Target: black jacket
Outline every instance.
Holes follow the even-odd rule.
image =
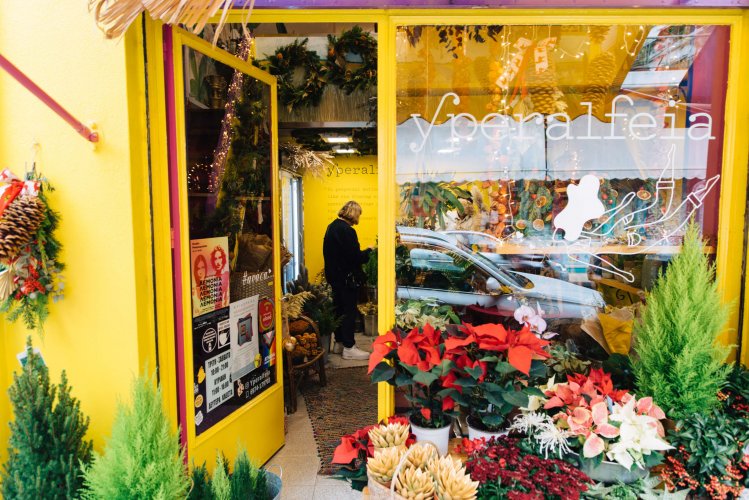
[[[370,250],[361,251],[356,232],[346,221],[339,218],[328,225],[324,238],[323,251],[326,280],[333,286],[351,286],[355,282],[360,284],[363,280],[362,264],[368,261]]]

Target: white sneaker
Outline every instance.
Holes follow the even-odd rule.
[[[334,341],[332,343],[332,347],[330,351],[333,354],[342,354],[344,348],[344,344]]]
[[[366,360],[370,358],[370,353],[366,351],[360,350],[357,346],[353,346],[350,348],[343,348],[342,354],[342,358],[348,360]]]

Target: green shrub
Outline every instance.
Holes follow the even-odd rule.
[[[213,500],[210,476],[204,462],[200,467],[193,467],[191,474],[191,488],[188,495],[187,500]]]
[[[169,500],[185,498],[188,492],[189,482],[183,463],[183,456],[177,436],[172,430],[164,411],[161,396],[152,377],[143,376],[136,379],[133,384],[131,406],[119,404],[113,426],[112,435],[105,447],[104,454],[95,456],[93,463],[85,472],[85,488],[83,499],[110,500]]]
[[[681,251],[672,260],[665,273],[659,276],[655,286],[648,296],[642,318],[635,326],[635,348],[637,355],[633,363],[638,391],[641,396],[652,396],[655,402],[672,418],[683,418],[698,412],[708,412],[718,405],[717,392],[724,384],[730,367],[723,365],[730,348],[719,344],[718,337],[727,320],[729,310],[721,301],[714,278],[715,269],[706,256],[697,226],[692,222],[688,226]]]
[[[263,469],[253,466],[245,450],[242,450],[238,455],[235,461],[233,473],[231,477],[231,486],[232,500],[263,499],[267,498],[267,485],[265,473]]]
[[[8,499],[66,499],[77,498],[82,482],[81,467],[91,462],[92,442],[84,440],[89,423],[88,417],[84,417],[80,410],[80,402],[71,396],[66,374],[62,371],[60,384],[56,387],[51,385],[48,370],[40,356],[34,353],[30,337],[27,342],[27,359],[20,375],[14,373],[9,395],[15,418],[9,423],[11,431],[8,452],[8,458],[0,475],[2,497]]]
[[[231,500],[232,496],[230,479],[225,468],[224,460],[221,454],[219,453],[216,460],[216,465],[211,483],[211,491],[215,500]]]

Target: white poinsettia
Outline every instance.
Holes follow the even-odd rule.
[[[647,415],[638,414],[636,407],[636,398],[631,398],[626,404],[622,405],[615,404],[609,420],[619,423],[619,438],[609,446],[607,454],[608,458],[617,462],[629,469],[636,463],[638,467],[643,468],[642,462],[643,456],[648,455],[655,451],[662,451],[674,448],[659,436],[659,423],[657,418]]]
[[[548,400],[546,397],[531,395],[529,397],[529,401],[527,407],[520,409],[526,411],[536,411],[543,407]],[[555,376],[552,376],[545,385],[538,386],[539,390],[544,393],[547,391],[555,391],[558,385],[555,381]]]

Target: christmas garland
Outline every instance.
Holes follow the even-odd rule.
[[[63,284],[60,274],[65,265],[57,261],[61,246],[54,233],[59,223],[59,215],[49,207],[47,196],[53,189],[46,179],[35,174],[28,175],[25,182],[21,181],[6,169],[0,175],[0,231],[3,243],[0,247],[0,313],[6,313],[7,321],[14,322],[21,317],[28,329],[41,329],[48,315],[49,299],[57,300],[62,297]]]
[[[551,210],[553,203],[553,196],[550,190],[542,182],[526,181],[523,189],[520,195],[520,204],[515,225],[516,230],[527,233],[532,230],[536,232],[542,232],[548,228],[547,224],[551,222],[552,215]]]
[[[333,35],[328,35],[329,44],[327,62],[328,81],[338,86],[348,94],[356,90],[366,91],[377,84],[377,41],[368,33],[363,31],[361,27],[357,26],[345,32],[338,38]],[[362,59],[361,67],[354,70],[349,69],[345,56],[352,53],[359,55]]]
[[[319,105],[323,94],[325,83],[322,77],[325,72],[325,67],[316,53],[307,49],[307,38],[301,41],[297,40],[290,44],[277,49],[273,56],[268,57],[268,72],[278,77],[278,93],[280,100],[290,111],[296,108]],[[293,83],[294,70],[298,68],[304,68],[304,81],[298,86]]]

